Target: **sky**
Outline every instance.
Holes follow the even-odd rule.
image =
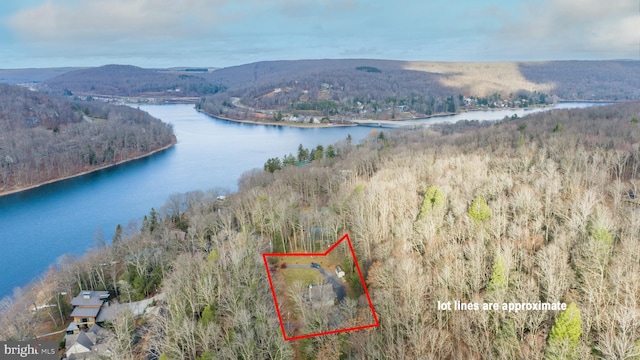
[[[204,66],[224,67],[266,60],[345,58],[365,58],[422,61],[514,61],[640,59],[640,0],[317,0],[5,0],[0,3],[0,68],[56,67],[67,66],[98,66],[106,64],[129,64],[144,67]]]

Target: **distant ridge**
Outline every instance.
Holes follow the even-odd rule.
[[[0,69],[0,83],[5,83],[11,85],[29,83],[37,83],[60,75],[71,71],[84,69],[80,67],[61,67],[59,68],[36,68],[14,69]]]
[[[347,59],[341,60],[312,60],[265,61],[235,66],[204,72],[191,71],[187,74],[187,69],[205,69],[205,67],[174,67],[170,69],[146,69],[129,65],[110,65],[71,71],[43,81],[42,88],[46,90],[60,91],[66,89],[77,92],[122,96],[168,95],[193,96],[210,95],[227,90],[233,92],[233,96],[244,97],[270,89],[281,88],[301,83],[309,87],[332,82],[350,88],[345,95],[353,97],[377,96],[371,92],[384,92],[384,96],[405,97],[412,93],[424,96],[444,97],[461,95],[470,96],[485,96],[497,91],[505,95],[519,91],[539,91],[568,100],[619,100],[640,99],[640,60],[515,62],[433,62],[363,59]],[[374,70],[362,71],[357,68]]]
[[[66,90],[76,93],[115,96],[163,96],[167,95],[184,97],[191,96],[211,95],[223,90],[223,87],[207,79],[200,77],[201,73],[182,74],[174,72],[155,69],[146,69],[130,65],[116,65],[112,64],[93,68],[71,71],[44,81],[39,88],[44,91],[62,92]]]

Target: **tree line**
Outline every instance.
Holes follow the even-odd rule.
[[[316,160],[320,160],[324,158],[331,159],[339,155],[336,151],[336,147],[332,144],[329,144],[325,149],[322,145],[318,145],[315,149],[304,148],[302,144],[298,145],[297,157],[290,153],[283,156],[281,161],[280,157],[269,158],[264,165],[264,170],[272,173],[277,170],[280,170],[284,167],[306,164]],[[351,142],[351,136],[349,134],[346,141]]]

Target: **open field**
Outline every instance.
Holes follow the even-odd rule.
[[[316,269],[312,269],[284,268],[286,269],[277,270],[281,272],[285,280],[287,287],[291,286],[297,282],[299,282],[306,286],[306,285],[311,284],[319,284],[322,280],[322,276]]]
[[[489,96],[495,93],[515,93],[521,90],[533,92],[551,93],[557,85],[552,82],[536,82],[526,78],[521,71],[517,62],[482,62],[478,63],[456,62],[423,62],[415,61],[405,63],[403,69],[431,73],[442,74],[438,81],[442,86],[459,89],[464,93],[482,97]]]

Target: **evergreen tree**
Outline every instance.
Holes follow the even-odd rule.
[[[157,214],[154,208],[151,208],[151,210],[149,216],[149,231],[152,233],[158,222],[158,219]]]
[[[434,186],[430,186],[427,190],[424,197],[423,203],[418,219],[422,219],[426,214],[431,211],[435,208],[444,205],[445,199],[444,194],[438,187]]]
[[[481,222],[486,220],[491,217],[491,211],[484,198],[478,196],[469,208],[468,213],[471,218],[476,222]]]
[[[114,235],[113,234],[112,243],[115,244],[116,244],[121,241],[122,237],[122,226],[119,224],[117,224]]]
[[[612,239],[610,234],[607,229],[603,226],[599,226],[593,230],[591,234],[594,239],[598,241],[604,245],[609,246],[612,244]]]
[[[554,133],[561,132],[563,130],[563,126],[559,123],[554,127],[553,131]]]
[[[305,162],[309,161],[309,150],[304,148],[302,144],[300,144],[298,148],[298,157],[297,155],[298,162]]]
[[[215,322],[216,317],[215,313],[215,309],[210,304],[203,309],[201,316],[201,321],[205,326],[211,323]]]
[[[575,358],[580,336],[582,335],[581,324],[581,319],[580,312],[575,303],[570,303],[565,311],[561,313],[556,318],[548,339],[548,346],[545,355],[546,359],[560,359]]]
[[[311,160],[313,161],[322,159],[324,154],[324,149],[322,145],[319,145],[312,151],[311,156]]]
[[[269,158],[264,165],[264,170],[269,172],[272,173],[277,170],[279,170],[282,168],[282,164],[279,158],[275,157],[276,158]]]
[[[283,167],[296,165],[296,159],[291,153],[287,155],[283,155],[282,166]]]
[[[501,254],[498,254],[494,262],[493,266],[493,270],[487,289],[490,291],[494,291],[503,290],[507,288],[508,284],[508,270],[507,265],[504,258]]]
[[[325,156],[327,158],[334,158],[336,155],[335,151],[335,147],[332,145],[328,145],[326,149]]]

